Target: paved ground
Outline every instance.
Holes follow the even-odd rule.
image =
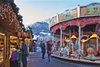
[[[97,66],[91,66],[83,64],[75,63],[68,62],[59,60],[54,58],[51,58],[51,60],[52,61],[48,62],[47,57],[43,60],[42,58],[41,60],[41,54],[39,53],[33,53],[35,54],[30,54],[28,58],[28,67],[99,67]]]

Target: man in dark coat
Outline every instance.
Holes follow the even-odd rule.
[[[46,59],[44,58],[46,50],[46,49],[44,41],[43,43],[42,41],[40,45],[42,54],[42,59]]]
[[[48,60],[50,63],[50,58],[52,51],[52,47],[53,43],[52,45],[52,40],[51,40],[47,42],[47,48]]]
[[[23,40],[22,45],[22,63],[23,67],[27,67],[27,54],[28,56],[27,46]]]

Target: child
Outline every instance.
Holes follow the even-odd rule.
[[[10,60],[10,67],[18,67],[18,63],[17,56],[18,58],[18,53],[16,48],[12,48],[12,52]]]

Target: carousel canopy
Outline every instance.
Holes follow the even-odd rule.
[[[83,27],[88,24],[95,23],[100,23],[100,6],[99,8],[100,4],[100,3],[92,3],[90,4],[85,6],[81,6],[79,7],[80,9],[80,17],[78,17],[78,10],[77,12],[78,7],[73,9],[65,10],[63,13],[59,14],[55,17],[52,18],[54,19],[50,19],[50,25],[49,25],[52,31],[52,32],[56,32],[57,29],[60,28],[58,29],[62,28],[64,30],[67,26],[72,25],[80,26]],[[59,23],[58,21],[59,19]]]

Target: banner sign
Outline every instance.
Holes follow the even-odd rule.
[[[89,16],[96,15],[100,14],[100,4],[98,3],[94,3],[90,4],[86,6],[81,7],[81,16]]]
[[[69,10],[69,9],[64,11],[63,13],[58,14],[58,16],[55,16],[50,19],[50,26],[52,26],[58,23],[59,22],[61,22],[69,20],[76,18],[77,18],[77,14],[78,14],[77,8],[73,9]],[[94,16],[96,16],[100,15],[100,3],[92,3],[86,6],[81,6],[80,9],[80,17]]]
[[[59,19],[60,22],[64,21],[77,17],[77,9],[75,8],[76,9],[68,10],[67,10],[62,13],[58,15]]]
[[[58,21],[57,16],[52,17],[49,21],[51,21],[49,23],[50,27],[58,23]]]
[[[50,24],[49,22],[50,26],[52,26],[60,22],[62,22],[73,18],[77,17],[77,9],[75,8],[76,9],[68,10],[67,10],[62,13],[58,14],[59,15],[52,17],[50,20]]]

